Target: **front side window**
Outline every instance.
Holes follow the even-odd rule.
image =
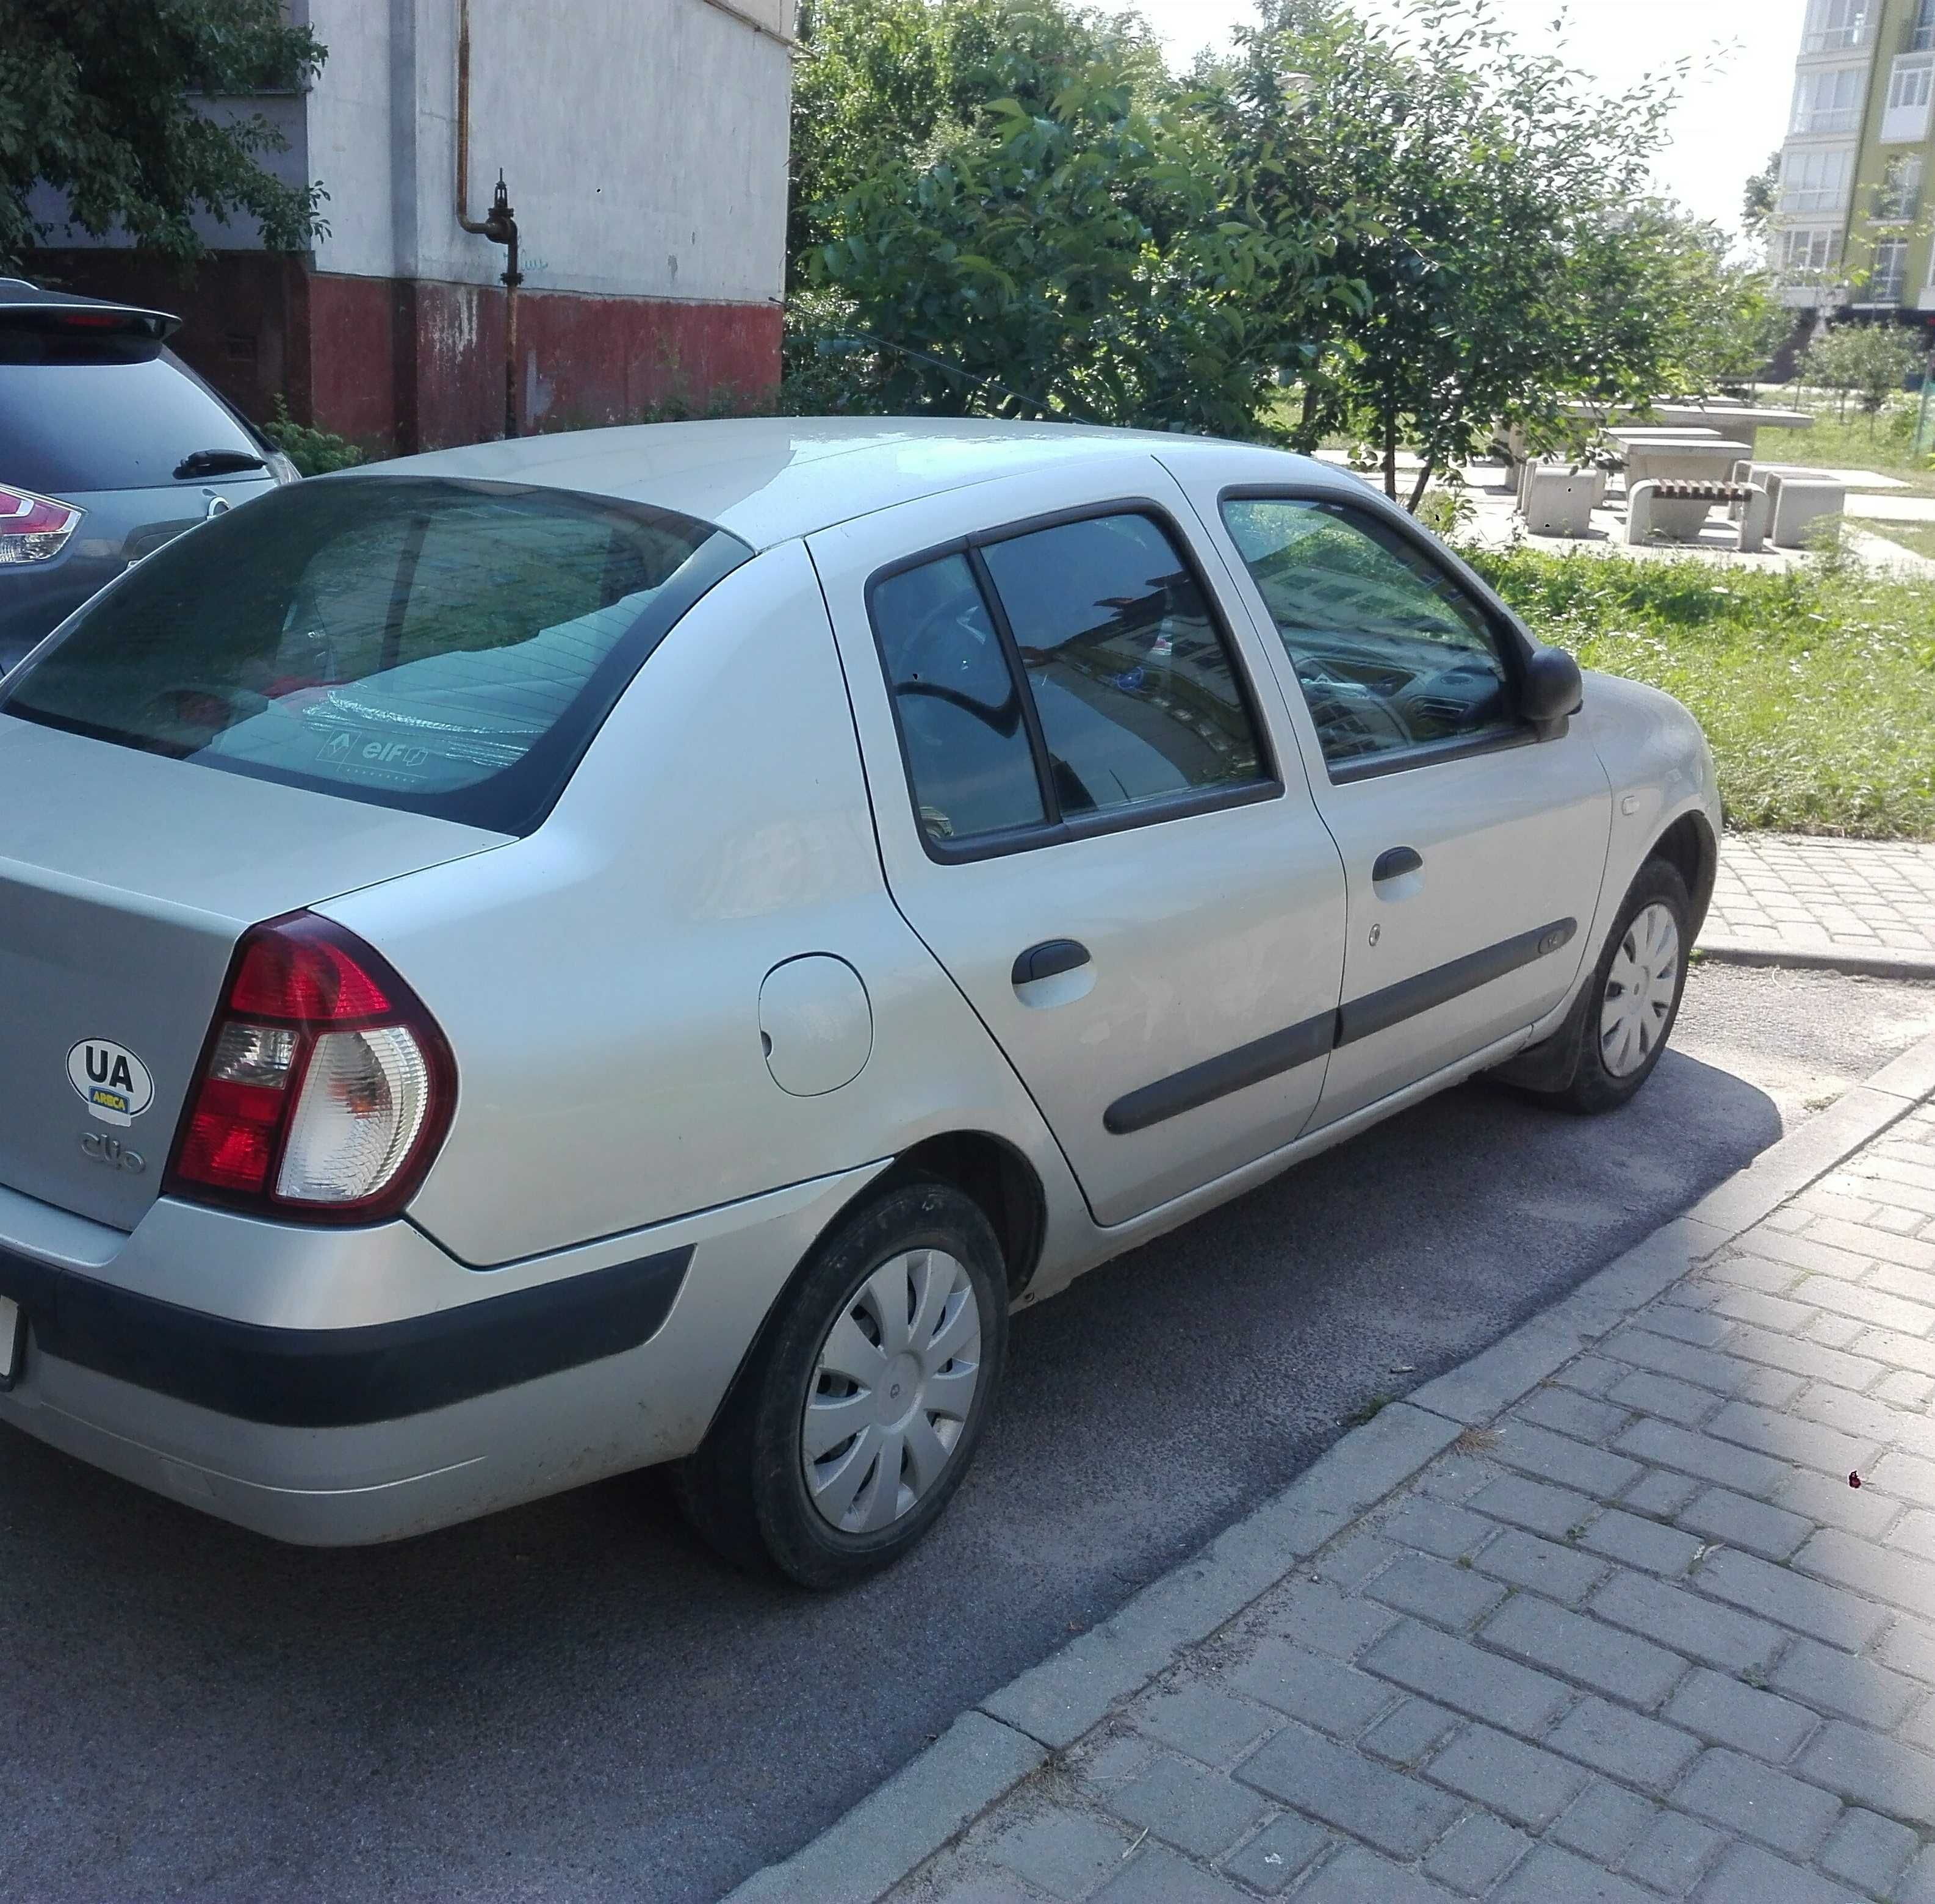
[[[201,526],[149,557],[80,612],[54,645],[8,678],[0,713],[201,765],[509,832],[526,832],[540,821],[633,673],[684,611],[751,551],[712,526],[662,510],[521,485],[418,478],[356,476],[290,485]]]
[[[1307,702],[1326,762],[1333,767],[1409,749],[1506,735],[1515,730],[1508,671],[1487,618],[1478,604],[1393,527],[1351,505],[1311,499],[1230,499],[1223,504],[1224,521],[1275,626]]]
[[[1196,579],[1167,530],[1150,516],[1124,511],[989,540],[885,577],[870,592],[871,612],[922,831],[933,845],[968,842],[989,834],[1118,819],[1187,798],[1247,792],[1271,784],[1263,749],[1227,643]]]

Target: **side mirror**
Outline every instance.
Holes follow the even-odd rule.
[[[1583,698],[1583,680],[1579,667],[1571,655],[1556,647],[1540,647],[1529,656],[1524,669],[1520,698],[1520,713],[1545,736],[1556,731],[1568,717],[1580,710]]]

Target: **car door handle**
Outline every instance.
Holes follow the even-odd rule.
[[[1091,955],[1086,946],[1072,939],[1061,938],[1043,941],[1017,955],[1012,970],[1012,982],[1017,987],[1079,968],[1090,962]]]
[[[1374,883],[1380,883],[1421,871],[1423,863],[1422,857],[1415,849],[1405,846],[1391,847],[1380,855],[1375,863],[1372,875]]]

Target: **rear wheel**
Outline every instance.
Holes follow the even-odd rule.
[[[1632,1099],[1657,1065],[1677,1021],[1686,977],[1692,907],[1683,878],[1672,865],[1658,859],[1646,861],[1628,893],[1589,985],[1579,1024],[1577,1065],[1570,1085],[1555,1100],[1580,1112],[1595,1113],[1614,1109]]]
[[[971,1461],[1001,1371],[1007,1331],[1007,1284],[998,1242],[980,1207],[951,1186],[922,1182],[891,1191],[850,1215],[823,1243],[774,1316],[703,1447],[681,1468],[677,1483],[681,1504],[699,1531],[730,1560],[752,1567],[768,1561],[803,1586],[831,1588],[886,1565],[914,1544],[940,1516]]]

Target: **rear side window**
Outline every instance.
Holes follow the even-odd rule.
[[[1149,515],[1124,511],[989,540],[893,574],[876,583],[870,596],[874,628],[894,701],[919,823],[937,848],[1030,828],[1041,840],[1191,801],[1264,789],[1273,784],[1232,653],[1196,578],[1164,526]]]
[[[204,524],[149,557],[79,614],[56,644],[7,680],[0,712],[213,767],[517,834],[538,825],[630,677],[681,614],[750,551],[712,526],[664,511],[520,485],[370,475],[291,485]]]
[[[53,495],[174,485],[174,469],[197,451],[216,451],[259,457],[263,450],[225,406],[158,344],[150,340],[109,336],[96,340],[29,329],[0,319],[0,482]]]
[[[1203,594],[1163,529],[1146,515],[1124,514],[1075,521],[989,545],[984,557],[1032,688],[1061,812],[1068,816],[1132,807],[1197,792],[1254,783],[1261,775],[1261,749],[1221,636],[1212,623]]]
[[[922,825],[935,839],[967,837],[1043,822],[1046,817],[1017,682],[968,560],[958,553],[888,578],[874,590],[874,612]]]

